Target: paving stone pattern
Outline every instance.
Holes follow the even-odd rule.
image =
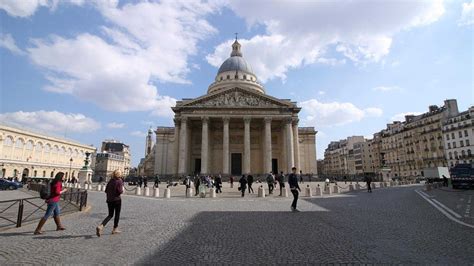
[[[474,230],[452,222],[431,206],[415,192],[420,186],[374,189],[374,193],[358,192],[335,197],[303,199],[299,201],[300,213],[290,213],[291,198],[204,198],[186,198],[159,199],[129,196],[124,196],[120,229],[124,232],[119,235],[111,235],[112,221],[107,226],[101,239],[95,236],[95,228],[107,214],[104,192],[90,192],[89,201],[93,207],[89,213],[73,213],[62,218],[67,231],[57,233],[51,220],[45,225],[46,233],[40,236],[33,236],[34,224],[0,233],[0,265],[11,264],[68,264],[72,263],[87,264],[158,264],[162,265],[191,264],[303,264],[326,263],[445,264],[462,265],[473,264],[474,253],[467,250],[474,245]]]

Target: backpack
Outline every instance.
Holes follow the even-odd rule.
[[[41,200],[42,199],[48,199],[50,198],[51,190],[51,185],[49,181],[47,181],[46,184],[43,184],[39,192]]]

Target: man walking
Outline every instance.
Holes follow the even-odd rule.
[[[254,189],[253,191],[252,185],[254,181],[254,179],[252,175],[248,175],[247,179],[248,189],[248,193],[251,194],[249,193],[254,193]]]
[[[218,175],[215,179],[216,194],[217,193],[222,193],[221,186],[222,188],[222,180],[221,175]]]
[[[288,179],[289,186],[294,198],[291,206],[291,210],[294,212],[299,212],[299,210],[297,210],[297,204],[299,192],[301,192],[301,190],[298,184],[298,178],[296,172],[296,167],[294,167],[292,168],[292,172],[289,176]]]
[[[304,183],[304,179],[302,171],[300,169],[299,175],[300,183]]]
[[[365,178],[366,183],[367,187],[369,193],[372,193],[371,185],[372,179],[369,175],[366,175]]]
[[[269,194],[273,194],[274,185],[275,181],[275,179],[271,171],[268,175],[266,180],[268,185],[269,190]]]

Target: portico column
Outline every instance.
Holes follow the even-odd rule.
[[[230,174],[229,167],[229,119],[230,121],[229,117],[224,117],[223,120],[223,169],[223,174],[226,175]]]
[[[272,150],[271,129],[271,117],[266,117],[265,119],[264,117],[265,127],[265,146],[264,153],[265,151],[264,160],[264,168],[266,173],[268,173],[272,171]]]
[[[292,122],[293,130],[293,134],[294,152],[294,165],[297,169],[298,171],[302,170],[300,169],[299,150],[299,139],[298,124],[299,120],[298,118],[294,118]]]
[[[243,173],[246,174],[250,174],[250,151],[251,153],[250,144],[250,117],[245,117],[244,120],[244,154]]]
[[[287,118],[285,122],[286,134],[286,138],[287,158],[287,166],[288,172],[291,172],[291,170],[294,165],[294,158],[293,137],[292,124],[292,120],[291,118]]]
[[[201,160],[201,173],[204,174],[208,174],[208,153],[209,149],[208,136],[208,126],[209,118],[207,117],[202,117],[202,131]]]
[[[179,169],[178,173],[182,175],[187,174],[187,150],[188,152],[187,145],[187,118],[182,116],[181,120],[180,135],[179,144],[180,142],[179,149]]]
[[[179,118],[175,118],[174,121],[175,126],[174,133],[174,141],[175,139],[174,146],[174,150],[173,157],[174,155],[173,168],[173,174],[176,175],[178,174],[179,170],[179,149],[180,129],[180,122],[181,122]],[[155,162],[155,167],[157,167],[157,165]],[[155,156],[156,158],[156,153]]]

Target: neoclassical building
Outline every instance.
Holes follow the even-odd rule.
[[[301,109],[296,103],[288,99],[279,99],[266,94],[265,88],[259,82],[251,67],[242,56],[241,47],[237,40],[233,43],[231,55],[220,67],[214,81],[209,87],[206,94],[197,98],[178,101],[172,109],[175,114],[175,127],[157,127],[156,132],[156,143],[150,148],[147,140],[147,151],[149,151],[144,160],[144,174],[150,175],[153,168],[153,174],[164,175],[182,175],[195,173],[231,175],[250,174],[264,174],[272,171],[289,173],[293,165],[304,173],[317,175],[316,158],[316,130],[312,127],[298,127],[298,114]]]
[[[67,179],[74,177],[78,178],[78,173],[82,166],[84,166],[84,161],[86,157],[85,152],[93,153],[96,151],[95,147],[78,143],[73,141],[45,135],[8,126],[0,125],[0,177],[10,177],[17,178],[21,181],[22,177],[53,177],[56,173],[60,171],[64,172]]]

